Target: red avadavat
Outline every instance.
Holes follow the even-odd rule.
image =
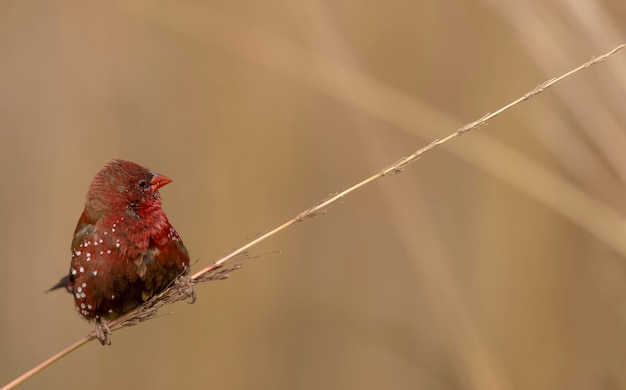
[[[175,229],[171,226],[162,208],[159,188],[171,182],[170,178],[151,171],[135,163],[122,160],[114,160],[105,166],[95,177],[88,191],[84,210],[78,221],[74,234],[69,275],[51,289],[65,287],[74,297],[76,310],[85,319],[96,322],[97,337],[102,344],[110,344],[107,322],[128,313],[165,288],[177,277],[188,272],[189,262],[188,253]]]

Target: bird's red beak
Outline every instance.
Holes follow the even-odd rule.
[[[164,175],[154,173],[154,175],[151,181],[151,187],[153,191],[157,191],[160,188],[173,181],[172,180],[172,179]]]

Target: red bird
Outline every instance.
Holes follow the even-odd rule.
[[[171,226],[162,208],[159,188],[171,182],[170,178],[151,171],[135,163],[122,160],[114,160],[108,164],[95,176],[87,194],[85,207],[76,227],[71,250],[71,264],[69,274],[50,290],[65,287],[74,297],[76,310],[85,319],[96,322],[96,332],[101,344],[110,344],[107,322],[117,318],[135,309],[151,297],[163,290],[179,275],[188,273],[189,263],[188,253],[175,229]]]

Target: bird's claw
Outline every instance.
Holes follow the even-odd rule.
[[[196,300],[196,296],[195,292],[193,288],[193,278],[187,275],[183,275],[177,279],[178,289],[190,299],[190,304],[193,304]]]
[[[109,336],[113,333],[106,322],[98,321],[97,323],[96,321],[95,331],[97,339],[99,340],[102,345],[111,345],[111,341]]]

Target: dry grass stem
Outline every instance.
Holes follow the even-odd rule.
[[[326,208],[356,190],[384,176],[401,172],[410,164],[419,159],[421,155],[471,130],[484,126],[491,119],[518,104],[535,96],[556,83],[577,72],[592,65],[599,63],[626,46],[622,44],[605,54],[594,58],[574,69],[560,76],[547,80],[519,98],[496,111],[485,115],[479,119],[464,126],[444,138],[435,140],[426,146],[386,167],[380,171],[343,191],[337,193],[305,210],[283,224],[268,232],[259,236],[208,266],[190,276],[181,276],[168,288],[148,301],[138,309],[110,323],[111,330],[117,330],[123,327],[132,326],[155,317],[159,309],[165,305],[187,299],[195,300],[193,289],[194,284],[227,278],[231,272],[240,268],[239,259],[249,248],[287,228],[296,223],[324,213]],[[89,334],[7,384],[1,389],[10,389],[15,387],[83,345],[96,338],[96,331]],[[237,264],[226,266],[229,261]]]

